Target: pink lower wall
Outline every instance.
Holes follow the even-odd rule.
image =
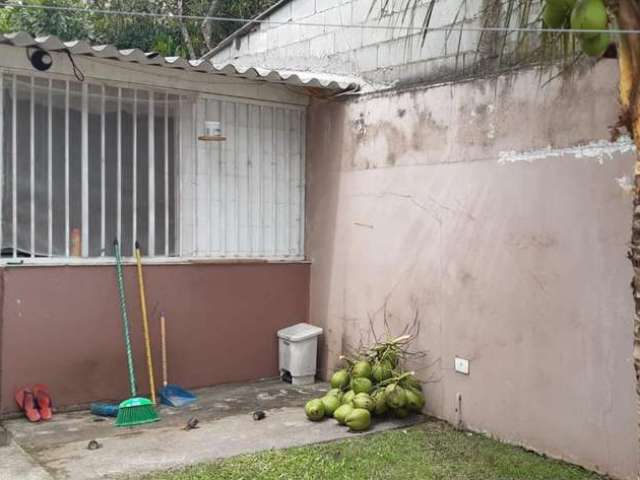
[[[314,101],[308,116],[307,170],[308,196],[306,250],[311,262],[310,321],[323,327],[321,362],[325,374],[338,364],[339,355],[371,340],[370,319],[381,334],[385,308],[392,332],[397,334],[417,313],[421,328],[414,347],[429,352],[426,359],[411,365],[426,383],[427,411],[435,416],[620,478],[635,479],[639,466],[636,398],[632,357],[633,305],[629,282],[633,272],[626,257],[632,208],[629,191],[635,155],[629,141],[610,144],[608,127],[618,119],[616,62],[604,60],[583,76],[557,79],[543,86],[549,75],[527,70],[494,79],[365,95],[341,102]],[[463,375],[453,370],[456,355],[470,360],[470,375]]]
[[[167,317],[169,370],[170,381],[189,388],[278,376],[276,330],[308,319],[309,264],[216,264],[145,266],[144,271],[150,316],[156,378],[160,379],[160,355],[159,314],[163,310]],[[0,388],[0,414],[16,411],[13,393],[16,387],[41,382],[48,383],[58,406],[71,406],[101,399],[122,399],[128,396],[127,375],[114,270],[113,266],[69,266],[65,267],[11,267],[0,270],[2,289]],[[125,277],[138,383],[143,394],[148,391],[140,310],[134,266],[126,266]]]

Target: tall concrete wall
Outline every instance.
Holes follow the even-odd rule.
[[[478,60],[477,48],[480,34],[476,31],[460,31],[460,27],[477,27],[482,25],[483,0],[440,0],[436,2],[429,25],[440,30],[430,32],[423,43],[420,28],[427,13],[430,0],[419,1],[408,16],[401,7],[407,2],[387,2],[380,0],[290,0],[263,19],[275,23],[257,25],[249,32],[223,48],[212,57],[215,63],[231,62],[275,68],[327,71],[334,73],[352,74],[357,73],[370,80],[388,82],[396,80],[410,81],[436,77],[468,68]],[[280,22],[298,22],[306,25],[284,25]],[[378,27],[374,29],[354,27],[368,25]]]
[[[311,260],[310,320],[326,329],[320,359],[325,374],[337,365],[339,354],[370,338],[369,317],[381,333],[385,309],[394,334],[418,312],[421,328],[415,346],[428,351],[428,358],[413,365],[426,383],[427,409],[432,415],[622,478],[636,478],[638,459],[632,347],[632,302],[629,284],[632,272],[626,256],[631,214],[630,182],[634,152],[629,140],[611,144],[607,127],[617,119],[615,62],[607,60],[581,79],[554,81],[541,89],[538,74],[530,71],[506,78],[366,96],[344,103],[315,102],[309,111],[307,251]],[[470,359],[470,376],[454,371],[454,356]]]
[[[159,315],[162,310],[167,316],[169,380],[188,388],[278,376],[276,330],[308,319],[309,264],[242,264],[151,265],[144,268],[156,378],[160,382],[160,352]],[[48,383],[58,407],[82,404],[101,399],[123,399],[129,396],[117,290],[113,266],[74,266],[70,267],[8,267],[0,270],[1,309],[0,326],[0,416],[18,410],[12,395],[17,387],[38,383]],[[146,393],[148,388],[138,293],[134,265],[124,269],[135,362],[139,391]]]

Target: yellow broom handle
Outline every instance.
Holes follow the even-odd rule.
[[[161,313],[160,319],[161,333],[162,358],[163,387],[166,387],[168,382],[167,367],[167,362],[166,339],[166,320],[164,314],[165,313]]]
[[[137,263],[138,282],[139,284],[140,300],[142,312],[143,328],[146,354],[147,366],[149,375],[150,393],[151,399],[154,405],[156,401],[155,384],[154,380],[150,341],[148,325],[148,321],[145,294],[140,251],[139,246],[136,241],[136,247],[135,251]]]

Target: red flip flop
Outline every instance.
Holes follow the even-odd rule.
[[[32,391],[36,401],[40,414],[42,420],[50,420],[53,414],[52,409],[52,400],[47,386],[43,384],[37,384],[32,386]]]
[[[41,416],[36,407],[34,395],[32,391],[26,387],[22,387],[15,392],[15,399],[18,405],[22,411],[24,411],[25,415],[29,421],[34,422],[40,422]]]

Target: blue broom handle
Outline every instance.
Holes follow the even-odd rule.
[[[117,280],[120,302],[120,309],[126,350],[129,379],[131,394],[132,397],[137,396],[137,392],[135,378],[130,337],[129,328],[129,324],[126,305],[124,286],[123,271],[121,261],[121,255],[119,243],[118,244],[117,238],[114,243],[116,262]]]

